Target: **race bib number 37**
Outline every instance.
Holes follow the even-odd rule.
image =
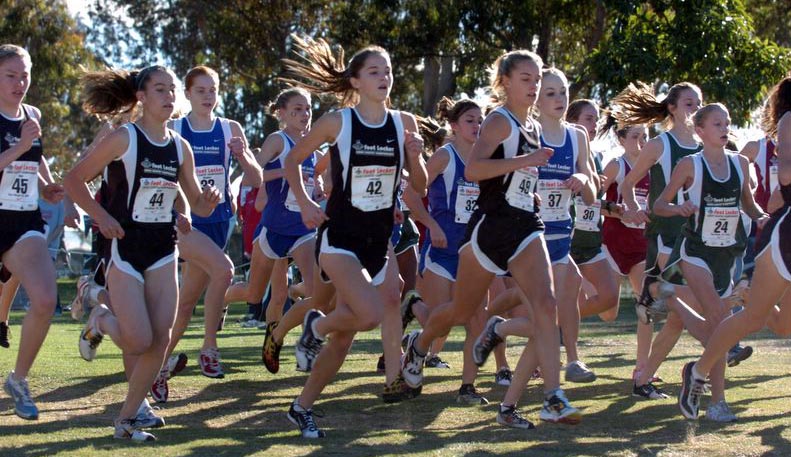
[[[551,179],[553,180],[540,180],[538,184],[538,193],[541,198],[541,217],[543,221],[548,222],[569,220],[571,217],[569,211],[571,193],[570,189],[566,188],[563,181]]]
[[[369,166],[357,166],[352,169],[351,201],[353,206],[364,212],[369,212],[391,207],[396,176],[396,166],[385,166],[371,165]]]
[[[157,223],[170,222],[172,219],[172,210],[174,201],[177,195],[177,183],[160,178],[141,178],[139,187],[134,204],[132,217],[134,221],[144,223]]]
[[[38,205],[38,181],[37,177],[39,164],[33,161],[14,161],[3,170],[2,182],[0,180],[0,209],[16,211],[32,211],[36,209]]]

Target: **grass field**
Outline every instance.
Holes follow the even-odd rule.
[[[740,422],[726,425],[682,420],[674,400],[640,401],[632,397],[629,379],[633,365],[635,316],[628,305],[623,307],[621,317],[615,323],[585,322],[580,337],[580,351],[588,365],[597,372],[599,379],[591,384],[563,385],[574,406],[584,409],[583,423],[575,427],[541,424],[533,431],[504,428],[495,423],[496,405],[506,390],[493,383],[493,361],[482,369],[477,388],[492,401],[488,407],[468,407],[455,404],[455,393],[459,386],[463,330],[453,331],[443,356],[453,365],[451,370],[427,369],[423,394],[415,401],[385,406],[378,397],[384,379],[374,371],[380,348],[378,331],[361,334],[336,381],[329,386],[316,405],[326,416],[316,420],[329,434],[324,440],[305,441],[284,415],[306,378],[294,369],[293,343],[298,334],[291,332],[281,358],[281,372],[275,376],[266,372],[259,359],[263,330],[241,329],[235,321],[244,310],[236,307],[219,339],[227,378],[214,380],[201,376],[195,359],[201,342],[202,321],[199,310],[179,348],[191,357],[187,370],[170,381],[170,400],[160,410],[168,425],[157,431],[158,443],[142,446],[112,440],[112,420],[119,409],[126,389],[119,350],[109,342],[102,345],[98,359],[88,364],[79,357],[76,344],[81,326],[65,315],[55,318],[47,340],[30,376],[30,386],[42,416],[38,422],[26,422],[13,414],[11,399],[0,393],[0,456],[99,455],[141,455],[152,451],[161,456],[300,455],[459,455],[482,456],[515,454],[546,455],[667,455],[791,455],[791,388],[787,381],[791,344],[763,333],[748,340],[757,350],[751,359],[728,371],[728,398]],[[665,378],[667,391],[677,393],[681,365],[701,350],[698,344],[685,335],[658,374]],[[13,365],[22,313],[13,313],[11,319],[13,338],[11,350],[0,348],[0,373],[4,378]],[[520,404],[529,419],[537,421],[541,387],[531,382]],[[514,364],[520,352],[522,341],[510,340],[509,358]],[[74,284],[61,283],[62,300],[68,304],[74,292]]]

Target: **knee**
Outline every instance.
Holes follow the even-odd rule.
[[[601,301],[607,304],[609,309],[618,305],[620,299],[619,292],[619,288],[614,284],[609,284],[605,287],[603,287],[601,291],[599,291]],[[617,308],[616,309],[615,313],[617,317]]]
[[[57,302],[57,295],[54,290],[42,290],[32,293],[28,293],[29,303],[29,308],[27,313],[39,318],[50,319],[55,309]]]
[[[618,316],[618,307],[616,306],[614,307],[609,309],[599,314],[600,319],[605,322],[612,322],[616,320]]]
[[[125,340],[124,351],[127,355],[139,356],[144,354],[150,350],[154,341],[152,336],[150,333],[146,335],[139,334]]]
[[[232,261],[225,255],[223,261],[216,264],[212,270],[211,275],[211,281],[221,282],[230,285],[233,279],[234,271],[234,267]]]
[[[359,331],[367,331],[372,330],[379,326],[381,322],[382,318],[382,312],[374,309],[370,309],[365,313],[361,315],[357,316],[358,324]]]

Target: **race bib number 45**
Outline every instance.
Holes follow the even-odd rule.
[[[396,176],[396,166],[385,166],[371,165],[369,166],[357,166],[352,169],[351,201],[353,206],[364,212],[369,212],[391,207]]]
[[[37,176],[39,166],[38,162],[32,161],[14,161],[3,170],[2,182],[0,180],[0,209],[16,211],[32,211],[36,209],[38,205],[38,180]]]
[[[225,199],[225,168],[221,165],[209,165],[207,166],[202,166],[196,167],[196,173],[201,187],[214,186],[220,192],[220,199],[219,204],[224,203]]]
[[[135,198],[132,217],[134,221],[144,223],[160,223],[172,221],[172,214],[173,204],[177,195],[177,183],[160,178],[140,178],[140,185]]]
[[[740,210],[736,207],[705,207],[704,219],[702,227],[702,241],[706,246],[717,247],[727,247],[736,244],[736,233],[740,216]]]

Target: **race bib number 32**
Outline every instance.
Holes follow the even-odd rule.
[[[34,211],[38,206],[38,180],[37,176],[39,166],[38,162],[32,161],[14,161],[3,170],[2,182],[0,180],[0,209],[16,211]]]
[[[157,223],[170,222],[173,216],[172,213],[173,204],[177,195],[177,183],[160,178],[140,178],[140,185],[135,198],[132,217],[134,221],[144,223]]]
[[[351,201],[353,206],[364,212],[369,212],[391,207],[396,176],[396,166],[387,166],[371,165],[369,166],[357,166],[352,169]]]
[[[480,194],[480,190],[478,186],[472,183],[458,184],[455,207],[455,222],[464,224],[468,223],[473,213],[477,207],[477,201]]]

